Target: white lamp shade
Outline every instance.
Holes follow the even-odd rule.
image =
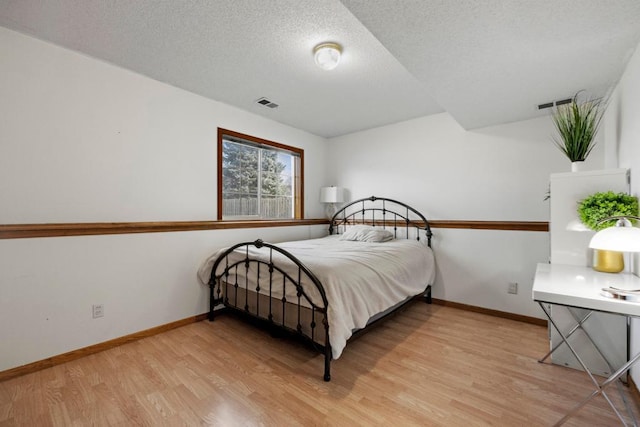
[[[615,226],[601,230],[594,235],[590,242],[589,247],[594,249],[615,251],[622,252],[640,252],[640,229],[633,227],[623,227]]]
[[[320,193],[320,201],[323,203],[339,203],[343,202],[344,198],[343,193],[343,189],[339,187],[322,187]]]

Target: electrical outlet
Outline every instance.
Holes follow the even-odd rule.
[[[518,292],[518,283],[514,282],[512,282],[508,284],[508,291],[506,291],[510,294],[517,294]]]
[[[104,315],[104,305],[102,304],[96,304],[92,306],[92,315],[94,319],[97,318],[103,317]]]

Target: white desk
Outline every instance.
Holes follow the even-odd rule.
[[[640,277],[627,273],[614,274],[598,272],[588,267],[557,264],[544,264],[540,263],[537,267],[533,288],[533,297],[535,301],[576,307],[611,313],[636,317],[640,317],[640,303],[605,297],[601,295],[602,288],[614,287],[620,289],[640,289]]]
[[[605,388],[615,382],[630,369],[635,362],[640,359],[640,353],[628,358],[627,362],[602,383],[597,381],[567,339],[574,332],[564,333],[559,329],[544,304],[552,304],[610,313],[627,317],[640,317],[640,303],[606,297],[601,294],[602,289],[610,287],[621,289],[640,289],[640,278],[631,274],[614,274],[597,272],[587,267],[557,264],[538,264],[532,292],[534,300],[538,303],[562,338],[563,342],[571,351],[590,378],[594,384],[595,391],[578,404],[555,425],[560,425],[596,396],[601,395],[605,398],[624,426],[627,425],[623,417],[604,391]],[[631,414],[633,425],[637,425],[635,420]],[[574,329],[580,328],[579,320]]]

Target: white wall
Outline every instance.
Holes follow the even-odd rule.
[[[631,169],[631,195],[640,196],[640,44],[631,58],[621,79],[612,94],[609,106],[605,118],[605,130],[608,159],[615,166]],[[635,318],[632,324],[631,351],[633,355],[640,350],[640,322]],[[636,384],[640,384],[640,369],[634,368],[632,372],[632,376]],[[639,258],[636,254],[633,270],[636,275],[640,274]]]
[[[492,220],[501,221],[549,221],[549,205],[544,199],[548,186],[550,173],[570,171],[570,163],[552,143],[553,128],[549,116],[541,118],[465,132],[447,113],[443,113],[336,138],[330,140],[329,176],[335,176],[334,184],[347,188],[351,200],[372,195],[388,196],[405,201],[421,211],[430,219]],[[543,314],[531,299],[531,289],[536,263],[549,261],[549,233],[533,232],[436,229],[434,244],[439,272],[434,291],[434,297],[466,304],[542,318]],[[602,169],[604,148],[599,144],[590,157],[586,166],[591,169]],[[519,295],[506,294],[508,282],[519,282]]]
[[[305,208],[307,217],[323,217],[323,208],[318,201],[319,187],[325,184],[325,139],[310,134],[162,83],[117,67],[0,27],[0,167],[1,223],[116,221],[210,220],[216,217],[216,164],[217,126],[305,149]]]
[[[326,183],[324,139],[176,88],[111,65],[0,27],[0,224],[19,223],[213,220],[216,216],[216,160],[217,126],[305,149],[305,217],[323,217],[323,208],[318,200],[319,188]],[[320,236],[326,226],[286,228],[7,240],[0,240],[0,371],[208,311],[207,289],[197,282],[195,272],[207,253],[236,241],[260,238],[274,242]],[[105,303],[105,318],[91,320],[91,304]]]
[[[196,278],[196,271],[205,258],[220,248],[245,240],[252,241],[258,238],[272,242],[319,237],[326,234],[326,226],[303,226],[295,227],[141,234],[0,240],[0,367],[0,371],[203,313],[208,311],[208,287],[201,285]],[[92,320],[91,308],[93,304],[105,304],[105,317]]]

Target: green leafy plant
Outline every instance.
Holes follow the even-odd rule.
[[[622,193],[616,193],[610,191],[606,192],[599,192],[587,197],[578,203],[578,213],[582,222],[591,229],[598,231],[611,226],[615,225],[616,221],[614,220],[602,222],[598,225],[599,221],[612,216],[618,216],[629,215],[638,216],[639,205],[638,204],[638,198]]]
[[[553,138],[555,145],[569,158],[571,162],[584,161],[596,145],[595,137],[601,121],[604,110],[600,100],[588,100],[584,102],[577,103],[577,93],[570,103],[561,105],[556,108],[552,117],[558,136]]]

